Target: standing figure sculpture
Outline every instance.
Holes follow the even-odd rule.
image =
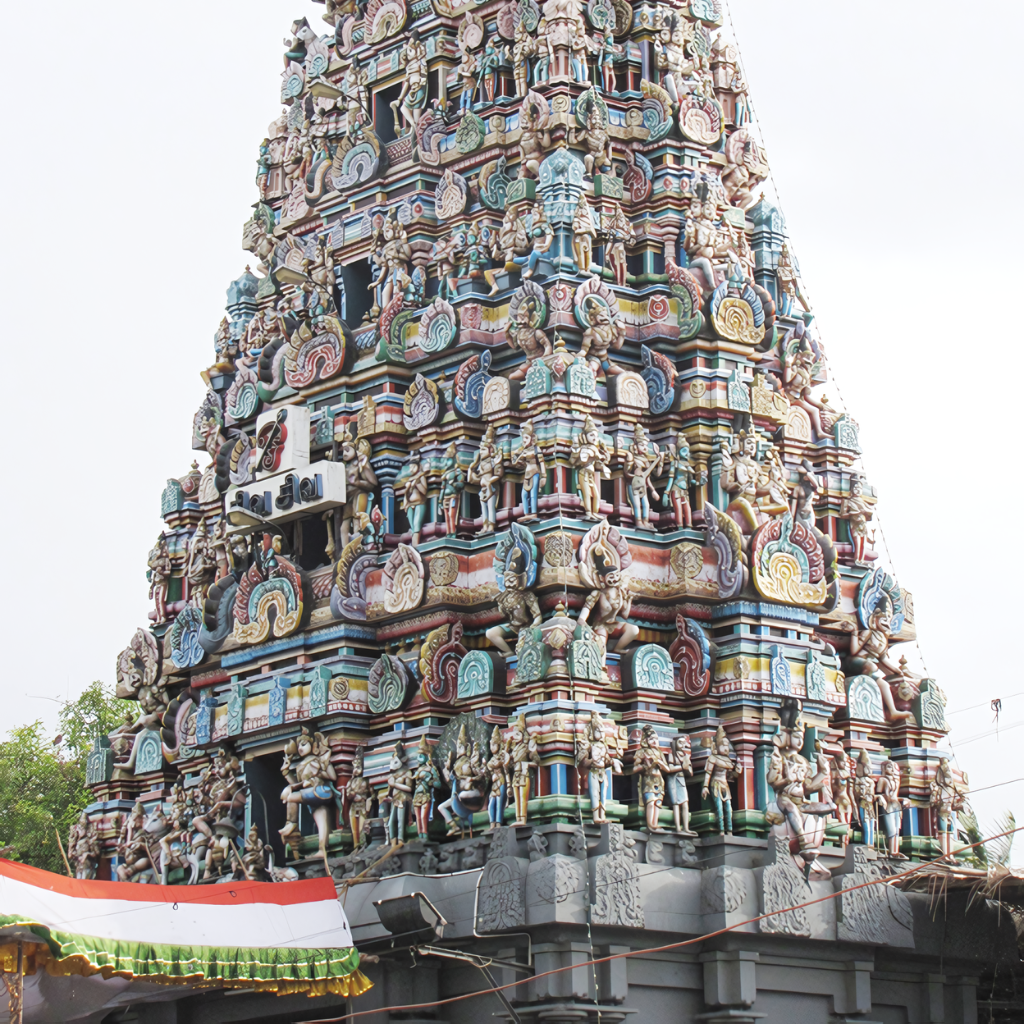
[[[318,830],[318,852],[326,864],[328,835],[330,831],[329,806],[339,797],[335,784],[338,775],[331,761],[330,747],[321,733],[311,735],[306,727],[302,727],[300,735],[285,746],[281,772],[288,783],[280,796],[286,807],[286,824],[280,831],[282,841],[297,857],[302,836],[298,824],[300,806],[309,807]]]
[[[882,765],[882,774],[877,783],[876,797],[879,808],[883,831],[885,835],[887,851],[890,858],[897,859],[908,859],[899,851],[902,810],[910,806],[909,800],[900,798],[899,794],[901,778],[899,765],[888,758]]]
[[[508,767],[510,763],[510,755],[503,743],[500,727],[496,725],[492,731],[489,743],[491,756],[486,763],[486,767],[489,781],[488,802],[489,829],[493,829],[503,825],[508,785]]]
[[[600,513],[601,492],[600,483],[601,478],[611,478],[610,465],[612,451],[600,438],[598,429],[592,417],[587,413],[581,432],[573,437],[570,452],[570,464],[577,468],[578,489],[583,505],[585,519],[598,520],[603,518]]]
[[[542,482],[546,475],[546,463],[536,438],[534,423],[528,420],[523,423],[520,445],[513,454],[511,461],[514,468],[522,470],[523,474],[522,497],[523,513],[519,521],[526,522],[536,520],[538,511],[538,498]]]
[[[606,255],[608,266],[612,270],[616,284],[621,287],[626,287],[627,279],[626,246],[636,243],[634,227],[616,202],[611,213],[606,212],[602,218],[602,230],[607,244]]]
[[[956,812],[964,807],[965,791],[954,779],[948,758],[942,757],[930,785],[930,804],[935,822],[936,835],[938,839],[941,855],[948,859],[952,857],[952,843],[956,825]]]
[[[836,806],[834,816],[839,823],[847,827],[842,839],[842,846],[848,845],[851,837],[853,817],[856,804],[853,784],[855,764],[845,751],[841,749],[833,753],[830,768],[833,799]]]
[[[708,756],[705,767],[705,774],[701,794],[702,800],[707,800],[710,796],[713,806],[713,825],[718,834],[732,834],[732,803],[729,783],[738,777],[738,760],[734,757],[731,746],[723,726],[719,725],[716,731],[711,751]]]
[[[479,491],[483,520],[478,534],[494,533],[496,526],[496,509],[500,482],[504,474],[504,458],[502,450],[496,442],[493,425],[489,425],[480,441],[478,450],[467,470],[467,479],[470,484],[479,485]]]
[[[863,564],[867,538],[867,523],[872,519],[874,499],[864,496],[864,479],[858,474],[853,474],[850,480],[850,493],[840,502],[839,518],[847,520],[853,551],[853,561],[855,565]]]
[[[674,831],[682,835],[691,837],[697,834],[690,829],[690,813],[688,793],[686,785],[686,776],[694,776],[691,760],[691,743],[688,735],[683,732],[673,737],[667,756],[667,761],[674,770],[666,779],[667,797],[673,811]]]
[[[434,799],[434,790],[440,786],[440,776],[433,761],[430,747],[425,735],[420,740],[417,752],[417,764],[412,774],[413,791],[412,804],[418,839],[422,842],[426,842]]]
[[[406,763],[404,745],[400,740],[395,742],[395,748],[389,763],[389,774],[386,781],[386,800],[389,807],[389,811],[385,826],[388,842],[394,845],[402,845],[404,841],[407,806],[412,796],[414,787],[411,770]]]
[[[593,824],[607,823],[606,811],[607,803],[611,797],[611,774],[623,774],[621,761],[615,756],[606,739],[604,720],[594,710],[584,732],[584,740],[576,740],[576,766],[587,773],[587,783]]]
[[[466,485],[466,474],[458,462],[456,445],[452,444],[446,449],[440,476],[440,485],[439,502],[445,519],[446,536],[453,537],[457,534],[461,498]]]
[[[368,834],[364,834],[366,820],[369,815],[372,804],[372,792],[369,782],[364,776],[364,748],[360,746],[356,750],[352,762],[351,777],[344,787],[344,792],[348,805],[348,819],[354,849],[358,849],[368,838]]]
[[[83,811],[78,820],[70,829],[67,848],[68,858],[75,870],[75,877],[79,879],[95,879],[101,851],[101,843],[99,833],[95,823],[90,820],[87,812]]]
[[[409,471],[404,481],[405,487],[402,507],[407,516],[411,533],[411,542],[414,547],[419,544],[424,519],[429,488],[429,471],[416,452],[409,455]]]
[[[653,530],[654,528],[650,521],[650,502],[648,498],[649,491],[653,500],[658,501],[658,495],[651,478],[659,473],[664,462],[665,454],[660,452],[654,444],[654,453],[649,452],[651,445],[642,424],[636,423],[634,430],[634,436],[623,463],[627,484],[628,499],[633,512],[635,528]]]
[[[150,588],[149,597],[154,601],[155,613],[155,622],[160,623],[167,619],[167,612],[166,603],[172,564],[166,538],[161,534],[156,544],[149,554],[148,559]]]
[[[428,85],[427,50],[416,29],[412,28],[405,44],[399,51],[399,67],[405,70],[402,87],[398,98],[390,103],[395,119],[395,135],[401,136],[415,129],[426,106]],[[404,128],[402,124],[403,119],[407,123]]]
[[[346,546],[354,536],[360,513],[369,515],[373,506],[374,490],[379,483],[370,460],[372,449],[367,438],[356,439],[351,422],[341,431],[339,455],[345,468],[346,482],[346,500],[341,513],[341,547]]]
[[[597,235],[592,213],[585,193],[581,192],[572,219],[572,246],[576,264],[581,273],[588,274],[590,270],[594,240]]]
[[[649,832],[661,832],[660,815],[665,795],[665,778],[682,771],[682,765],[674,765],[669,763],[661,749],[658,734],[652,725],[646,723],[641,730],[640,746],[635,758],[634,764],[631,774],[640,774],[639,790],[644,805],[646,826]]]
[[[858,755],[854,786],[854,794],[861,830],[862,844],[874,848],[877,822],[876,813],[876,784],[872,765],[867,750],[862,749]]]
[[[536,737],[530,736],[525,720],[525,716],[521,714],[512,725],[511,732],[507,743],[508,765],[512,769],[511,786],[514,804],[515,820],[513,825],[523,825],[527,823],[528,805],[531,782],[531,771],[541,764]]]
[[[676,526],[680,528],[692,528],[692,513],[689,492],[690,485],[702,486],[707,480],[705,470],[698,472],[691,463],[690,450],[685,434],[680,431],[677,436],[676,443],[668,446],[667,462],[669,469],[667,482],[662,498],[663,508],[671,505],[674,511]]]

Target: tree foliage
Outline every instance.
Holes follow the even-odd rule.
[[[6,856],[55,872],[64,873],[65,867],[57,843],[55,830],[59,831],[62,842],[66,842],[69,829],[92,797],[85,785],[86,760],[97,731],[107,733],[122,723],[129,702],[116,699],[102,682],[96,681],[88,686],[79,697],[62,705],[59,717],[60,727],[57,737],[50,737],[41,721],[14,728],[0,744],[0,843],[13,848]]]

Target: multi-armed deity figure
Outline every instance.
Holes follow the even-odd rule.
[[[68,839],[68,859],[74,866],[76,879],[95,879],[101,851],[101,843],[98,829],[95,823],[91,821],[87,812],[83,811],[78,820],[71,828]]]
[[[719,725],[715,734],[713,744],[705,764],[705,772],[701,795],[703,801],[711,797],[714,817],[713,826],[719,834],[732,834],[732,805],[731,792],[729,783],[738,776],[738,761],[734,755],[724,727]]]
[[[528,528],[512,522],[509,532],[500,538],[495,548],[494,567],[498,585],[497,606],[503,617],[503,622],[488,629],[485,636],[507,656],[513,653],[505,638],[507,631],[517,636],[524,628],[540,625],[542,620],[541,609],[532,588],[537,576],[537,554],[535,542]]]
[[[609,637],[621,627],[621,634],[615,650],[622,652],[639,634],[639,626],[628,621],[632,603],[632,590],[626,571],[632,561],[628,545],[618,532],[609,527],[607,521],[601,521],[581,541],[578,552],[580,581],[585,585],[592,588],[578,616],[578,623],[590,625],[604,654]]]
[[[691,463],[690,448],[684,433],[679,431],[675,445],[669,444],[666,461],[668,466],[668,478],[662,498],[662,507],[672,507],[675,515],[676,527],[692,528],[692,515],[689,490],[692,485],[699,486],[706,482],[706,472],[702,470],[698,472]]]
[[[611,476],[610,465],[613,450],[602,441],[596,424],[591,416],[587,414],[581,431],[573,437],[570,453],[570,462],[577,470],[577,481],[586,519],[601,519],[600,509],[601,495],[600,480]]]
[[[782,827],[790,839],[796,841],[805,876],[829,877],[829,872],[816,863],[824,837],[825,819],[836,807],[830,800],[812,801],[810,797],[830,787],[830,774],[823,756],[815,773],[811,764],[801,753],[804,744],[805,732],[800,701],[794,698],[783,698],[779,731],[773,739],[773,748],[767,775],[768,784],[774,789]]]
[[[584,731],[582,741],[577,735],[576,744],[576,761],[578,768],[587,773],[587,781],[593,824],[607,823],[606,806],[611,797],[611,777],[613,773],[621,775],[623,771],[621,761],[607,741],[605,723],[597,711],[593,711]]]
[[[483,515],[483,522],[477,534],[493,533],[496,528],[497,513],[496,509],[500,482],[504,474],[504,453],[495,440],[495,433],[493,425],[489,425],[480,441],[478,449],[467,470],[467,479],[470,484],[479,485],[480,502]]]
[[[298,820],[300,806],[306,806],[310,809],[318,830],[318,853],[326,861],[328,836],[330,831],[329,806],[337,800],[338,792],[335,786],[337,774],[331,760],[331,752],[324,735],[317,733],[311,735],[306,727],[302,727],[300,735],[286,743],[281,771],[287,782],[281,797],[286,806],[286,824],[280,831],[282,841],[297,855],[301,836]]]
[[[451,751],[442,769],[443,776],[452,788],[450,798],[439,805],[438,809],[448,826],[448,836],[461,835],[467,831],[472,835],[472,817],[475,812],[482,809],[486,800],[486,769],[478,757],[474,757],[474,751],[464,723],[457,738],[455,749]]]

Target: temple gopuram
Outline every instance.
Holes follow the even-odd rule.
[[[770,172],[721,0],[332,0],[292,26],[280,74],[281,110],[259,145],[251,211],[238,211],[243,249],[200,388],[187,456],[160,496],[161,529],[148,556],[149,615],[117,659],[117,692],[139,706],[113,734],[97,736],[87,771],[93,798],[69,842],[79,877],[186,886],[240,878],[280,882],[326,875],[335,881],[372,987],[351,1010],[382,1008],[373,1021],[659,1022],[790,1021],[976,1022],[979,978],[1019,963],[1013,920],[985,899],[928,895],[902,883],[916,865],[967,862],[959,827],[968,784],[937,749],[947,733],[944,691],[904,658],[916,641],[913,596],[874,549],[877,494],[861,466],[857,413],[829,403],[826,350],[802,287],[782,212],[762,192]],[[345,999],[236,995],[212,1018],[209,993],[159,1007],[176,1021],[329,1019],[346,1013]],[[419,1005],[477,991],[479,996],[421,1011]]]

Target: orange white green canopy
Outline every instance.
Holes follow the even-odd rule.
[[[242,882],[178,887],[74,879],[0,859],[0,967],[13,972],[21,941],[26,975],[44,971],[49,977],[73,976],[207,987],[243,988],[289,994],[356,996],[371,986],[358,968],[359,956],[352,943],[350,929],[330,878],[283,883]],[[26,991],[26,1020],[31,1019],[31,995]]]

